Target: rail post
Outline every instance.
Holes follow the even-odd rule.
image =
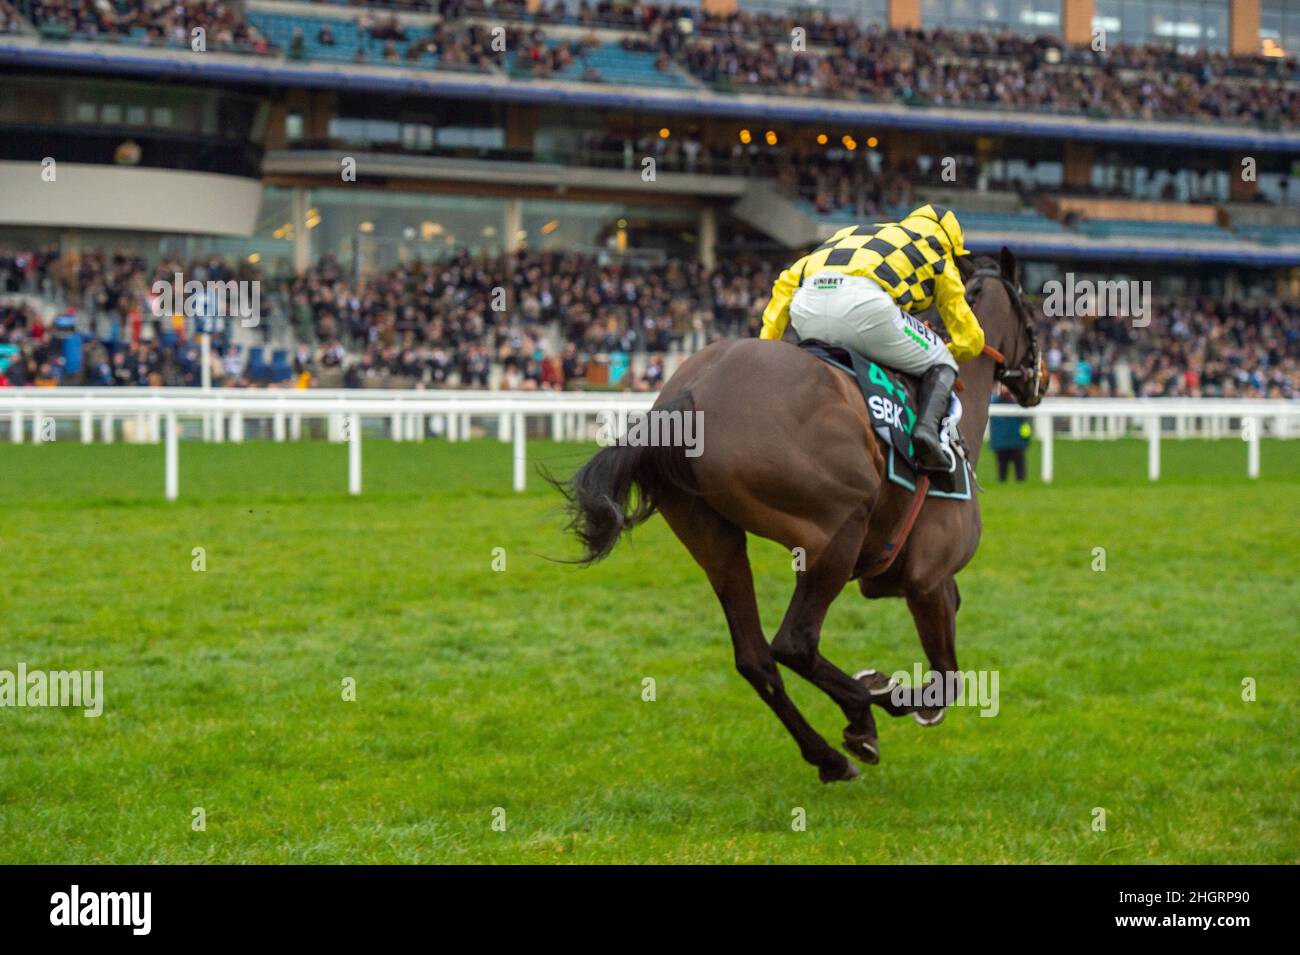
[[[526,484],[526,422],[522,412],[514,412],[512,424],[513,440],[513,489],[517,492],[524,492]]]
[[[348,458],[349,464],[349,494],[355,496],[361,495],[362,481],[361,436],[360,417],[358,413],[352,412],[347,415],[347,423],[349,450]]]
[[[169,501],[177,500],[179,487],[177,419],[176,411],[168,411],[165,416],[164,425],[166,433],[164,437],[165,447],[165,498]]]
[[[1159,415],[1149,415],[1146,420],[1148,443],[1148,480],[1157,481],[1160,475],[1160,439],[1161,419]]]
[[[1044,484],[1052,483],[1054,475],[1054,419],[1050,413],[1037,415],[1042,448],[1041,477]]]

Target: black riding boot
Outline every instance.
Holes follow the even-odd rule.
[[[922,378],[918,395],[918,418],[912,434],[912,439],[918,463],[921,468],[928,470],[949,471],[950,461],[942,451],[939,430],[942,419],[947,412],[951,390],[956,378],[956,371],[947,365],[936,365],[927,371]]]

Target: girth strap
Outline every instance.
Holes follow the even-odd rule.
[[[912,500],[904,518],[883,550],[860,576],[868,579],[880,576],[889,569],[903,548],[925,502],[930,484],[930,477],[922,471],[918,477]]]

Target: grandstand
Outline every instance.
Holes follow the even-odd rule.
[[[196,324],[153,315],[152,282],[178,272],[260,283],[265,292],[260,323],[217,322],[212,377],[217,383],[279,386],[654,387],[661,351],[668,366],[719,335],[752,334],[776,268],[844,224],[887,220],[926,200],[958,210],[974,251],[1015,248],[1031,295],[1068,273],[1153,283],[1158,319],[1144,337],[1105,323],[1044,323],[1057,393],[1293,396],[1300,387],[1300,72],[1300,0],[1158,2],[1094,0],[837,0],[820,7],[723,0],[691,4],[417,2],[389,3],[188,0],[164,7],[138,0],[103,6],[60,0],[21,0],[4,5],[0,44],[0,334],[14,350],[3,377],[10,384],[196,384],[206,379],[195,344]],[[48,158],[58,178],[40,179]]]

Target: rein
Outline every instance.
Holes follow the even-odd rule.
[[[1026,363],[1016,368],[1007,368],[1005,355],[997,349],[986,344],[981,353],[992,358],[998,366],[994,377],[1000,382],[1025,380],[1031,382],[1033,390],[1028,397],[1032,400],[1041,396],[1042,380],[1040,369],[1040,354],[1035,327],[1024,304],[1021,289],[1002,273],[1000,269],[984,267],[973,272],[967,283],[967,302],[972,305],[975,295],[971,285],[977,281],[991,278],[1000,281],[1015,309],[1019,323],[1019,332],[1023,332],[1027,338],[1029,346]]]

